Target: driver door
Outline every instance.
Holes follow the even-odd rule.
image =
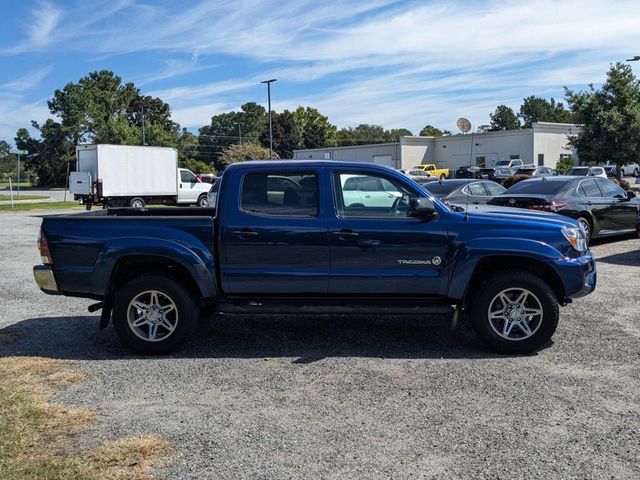
[[[335,295],[377,296],[403,294],[407,296],[420,295],[421,299],[446,294],[448,280],[450,249],[447,237],[446,223],[437,217],[425,222],[407,216],[409,198],[419,196],[412,185],[392,176],[377,172],[333,171],[330,176],[334,192],[334,215],[329,216],[331,268],[328,293]],[[352,202],[353,192],[342,188],[351,186],[354,182],[347,183],[346,178],[358,178],[356,183],[363,186],[380,185],[379,198],[374,198],[371,190],[360,191],[363,199],[361,203]],[[370,198],[365,198],[367,193],[371,194]]]

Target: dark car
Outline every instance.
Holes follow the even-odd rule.
[[[480,167],[472,165],[465,165],[467,166],[462,166],[457,169],[454,174],[454,178],[475,178],[479,171]]]
[[[630,233],[635,231],[636,223],[640,208],[640,201],[633,192],[626,192],[608,179],[597,177],[573,177],[560,176],[556,177],[533,178],[517,183],[502,194],[489,201],[488,205],[525,208],[538,211],[554,212],[577,220],[584,228],[588,238]]]
[[[450,179],[423,185],[423,187],[447,205],[454,205],[463,207],[468,203],[474,205],[485,204],[494,197],[503,193],[506,189],[493,181],[485,180],[459,179]]]

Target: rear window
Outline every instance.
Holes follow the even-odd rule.
[[[245,175],[242,185],[241,202],[241,209],[248,213],[276,216],[303,217],[310,217],[317,216],[319,211],[318,188],[318,181],[315,173],[309,172],[291,173],[287,172],[279,173],[253,173]]]
[[[553,194],[559,192],[569,184],[565,182],[555,181],[544,181],[527,180],[517,183],[506,191],[506,193],[521,194]]]

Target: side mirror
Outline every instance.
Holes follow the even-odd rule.
[[[422,197],[417,198],[411,198],[409,202],[409,208],[407,214],[410,218],[411,217],[417,218],[423,220],[427,220],[432,218],[436,216],[436,211],[433,203],[430,198]]]

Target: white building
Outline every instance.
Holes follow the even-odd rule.
[[[409,136],[401,137],[399,142],[393,143],[301,150],[294,151],[294,159],[326,159],[380,163],[396,168],[409,169],[418,164],[433,163],[439,167],[454,170],[460,166],[472,164],[490,166],[498,160],[520,158],[527,164],[543,165],[554,168],[561,158],[570,157],[577,163],[577,154],[569,143],[569,137],[579,133],[579,125],[544,122],[536,122],[528,129],[453,135],[438,137]]]

